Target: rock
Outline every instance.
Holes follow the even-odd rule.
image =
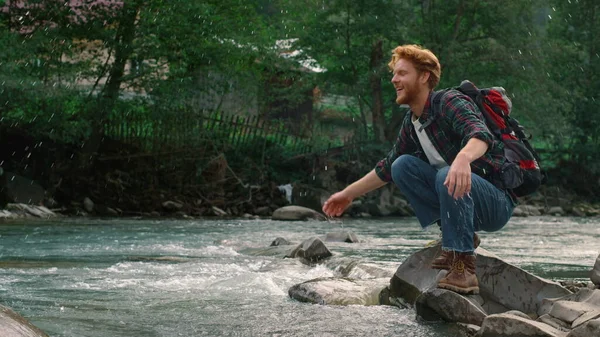
[[[309,219],[313,219],[323,221],[327,220],[325,216],[318,212],[308,208],[299,206],[284,206],[274,211],[272,215],[272,220],[295,221],[304,221]]]
[[[380,304],[379,295],[386,286],[389,280],[387,278],[363,280],[346,278],[320,278],[292,286],[288,291],[289,297],[299,301],[327,305],[376,305]]]
[[[600,317],[600,308],[587,312],[582,315],[575,320],[573,322],[571,326],[573,329],[585,323],[586,322],[597,318]]]
[[[518,206],[513,209],[513,213],[512,216],[517,217],[526,217],[527,215],[524,210],[520,207],[519,208]]]
[[[390,296],[401,301],[413,305],[421,294],[428,289],[434,287],[438,272],[437,270],[431,269],[430,264],[433,259],[441,254],[441,248],[437,246],[423,249],[409,256],[400,266],[390,281]]]
[[[115,209],[108,207],[106,207],[106,212],[108,215],[115,216],[119,215],[119,214]]]
[[[521,317],[527,319],[532,319],[531,317],[524,313],[520,311],[516,310],[510,310],[503,313],[508,314],[510,314]]]
[[[480,293],[483,300],[481,306],[487,314],[493,314],[505,312],[509,310],[518,310],[529,315],[535,315],[542,304],[542,299],[569,295],[569,291],[557,283],[540,278],[512,265],[507,263],[479,246],[477,250],[476,273],[479,281]],[[390,281],[390,296],[402,303],[414,304],[418,296],[425,291],[437,287],[438,272],[430,268],[431,261],[441,254],[441,246],[437,245],[419,251],[411,255],[398,269]],[[440,313],[441,317],[450,315],[446,313]]]
[[[572,323],[578,318],[584,314],[588,312],[592,312],[596,310],[600,310],[600,307],[585,302],[565,301],[564,300],[555,302],[550,311],[550,315],[563,321],[568,323]]]
[[[468,336],[472,336],[476,335],[479,330],[480,330],[480,326],[475,325],[471,324],[457,323],[457,324],[463,331],[463,333],[459,335],[461,336],[465,336],[464,335]]]
[[[356,235],[356,234],[351,231],[342,231],[338,232],[331,232],[326,234],[325,239],[324,241],[329,242],[338,242],[355,243],[359,241]]]
[[[538,317],[537,321],[547,324],[556,329],[562,331],[569,331],[570,329],[570,325],[566,323],[561,320],[554,317],[548,314],[545,314],[539,317]]]
[[[556,216],[561,216],[565,215],[565,212],[563,208],[559,206],[556,206],[552,207],[545,213],[548,214]]]
[[[573,207],[571,213],[575,216],[581,217],[585,217],[586,216],[586,212],[580,207]]]
[[[380,278],[390,278],[394,274],[393,270],[385,269],[380,266],[380,265],[362,262],[361,260],[352,258],[331,258],[326,261],[325,265],[336,273],[336,276],[353,278],[357,279]]]
[[[263,207],[259,207],[254,210],[254,214],[261,216],[267,216],[271,215],[271,209],[267,206],[261,206]]]
[[[229,214],[225,211],[215,206],[212,206],[212,210],[214,214],[214,215],[221,216],[225,216]]]
[[[43,206],[38,206],[22,204],[7,204],[6,206],[7,212],[5,213],[7,218],[23,216],[27,217],[28,216],[33,216],[41,218],[48,218],[57,216],[55,213]],[[7,211],[13,211],[11,212]]]
[[[35,207],[24,205],[23,204],[23,209],[28,213],[37,217],[42,218],[43,218],[47,217],[45,213]]]
[[[589,321],[582,325],[572,330],[566,337],[595,337],[600,336],[600,319],[595,319]]]
[[[524,336],[555,337],[564,337],[565,333],[558,330],[546,324],[510,314],[503,313],[490,315],[485,318],[478,333],[478,336],[485,337],[520,337]]]
[[[471,299],[467,296],[462,296],[452,291],[434,288],[423,293],[417,298],[415,306],[418,315],[426,320],[437,320],[442,319],[449,322],[457,322],[477,325],[480,326],[487,315],[483,309],[476,301]]]
[[[162,207],[166,210],[171,212],[175,212],[180,210],[183,208],[183,204],[177,202],[171,201],[166,201],[162,203]]]
[[[559,297],[547,297],[542,299],[540,307],[538,311],[538,315],[549,314],[553,308],[554,304],[560,301],[580,302],[588,304],[594,306],[600,306],[600,290],[594,289],[582,288],[576,293],[563,296]]]
[[[20,203],[34,205],[38,205],[42,203],[45,197],[46,192],[41,186],[32,180],[18,175],[11,172],[4,171],[2,175],[0,175],[0,199],[2,199],[8,203]]]
[[[317,262],[332,256],[331,252],[319,238],[313,237],[306,240],[296,247],[289,252],[285,257],[294,258],[298,257],[302,258],[308,262]]]
[[[517,214],[523,214],[520,216],[540,216],[541,214],[540,209],[538,206],[530,205],[520,205],[514,208],[516,209],[513,211],[513,215],[515,215],[515,210]]]
[[[260,248],[247,248],[240,250],[240,253],[253,256],[277,256],[281,258],[286,258],[289,252],[293,249],[297,247],[293,245],[281,245],[279,246],[272,246]]]
[[[94,203],[90,198],[86,197],[83,202],[84,210],[89,213],[92,213],[94,210]]]
[[[600,286],[600,255],[598,255],[597,260],[596,258],[595,264],[591,273],[591,280],[596,286]]]
[[[278,237],[269,245],[272,246],[289,245],[291,245],[291,243],[284,238],[280,237]]]
[[[0,336],[5,337],[48,337],[48,335],[11,309],[7,307],[0,305]]]

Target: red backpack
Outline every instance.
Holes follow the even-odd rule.
[[[504,154],[507,162],[501,167],[500,178],[504,188],[512,190],[515,195],[519,197],[534,193],[540,186],[546,182],[546,174],[539,168],[540,158],[529,142],[530,137],[526,136],[522,125],[510,115],[512,108],[512,104],[503,87],[496,87],[479,89],[472,82],[465,80],[455,89],[470,97],[475,103],[481,112],[490,131],[500,140],[504,143]]]

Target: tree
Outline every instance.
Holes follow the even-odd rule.
[[[285,13],[283,22],[286,34],[298,38],[297,48],[305,51],[327,70],[321,77],[321,81],[331,83],[331,86],[356,98],[360,108],[360,114],[363,126],[363,132],[367,133],[367,121],[371,118],[375,139],[382,142],[386,140],[384,112],[386,108],[384,97],[382,81],[387,72],[387,58],[385,54],[402,39],[403,30],[400,22],[398,8],[393,1],[383,0],[341,1],[336,0],[316,2],[312,1],[284,1],[280,3]]]

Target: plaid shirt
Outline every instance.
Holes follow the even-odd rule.
[[[458,91],[453,89],[443,92],[440,97],[441,109],[431,109],[431,92],[419,120],[433,145],[446,162],[451,165],[459,152],[471,138],[477,138],[488,144],[488,149],[484,155],[471,163],[472,172],[499,186],[497,176],[505,160],[503,153],[504,144],[496,139],[486,125],[482,115],[472,100]],[[415,129],[411,121],[412,114],[410,110],[405,117],[397,139],[393,148],[386,157],[377,163],[375,171],[379,178],[386,182],[391,182],[391,165],[400,155],[407,154],[413,155],[425,161],[429,162],[418,139]]]

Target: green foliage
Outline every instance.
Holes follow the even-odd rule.
[[[34,135],[47,136],[65,143],[86,143],[101,123],[125,115],[145,120],[138,133],[155,133],[152,121],[172,121],[180,113],[200,113],[209,97],[221,98],[243,91],[241,102],[257,100],[260,114],[272,118],[283,115],[305,101],[311,89],[317,85],[323,92],[352,97],[358,103],[351,107],[323,106],[314,114],[324,119],[319,123],[349,129],[359,124],[354,133],[373,138],[377,131],[370,122],[375,100],[380,95],[387,122],[392,126],[405,111],[396,107],[387,64],[392,49],[399,44],[416,43],[431,49],[441,60],[443,73],[440,88],[458,85],[464,79],[470,79],[480,86],[504,86],[513,99],[514,115],[533,135],[536,146],[545,150],[549,163],[557,163],[559,159],[577,160],[600,173],[600,116],[598,109],[600,86],[600,2],[592,0],[469,1],[373,0],[346,1],[280,0],[213,0],[199,1],[131,0],[124,5],[96,6],[74,11],[61,0],[25,1],[42,5],[0,11],[0,117],[3,123],[28,128]],[[256,153],[256,166],[280,162],[295,154],[291,144],[283,144],[268,136],[257,140],[240,153]],[[342,139],[327,134],[312,140],[313,149],[341,145]],[[297,57],[283,58],[275,47],[277,40],[295,39],[288,51],[302,51]],[[311,59],[328,71],[316,74],[307,73],[297,62]],[[384,58],[372,64],[377,42],[381,42]],[[215,141],[225,145],[232,139],[232,134],[215,136]],[[304,129],[303,119],[294,122]],[[337,111],[339,117],[333,117],[328,111]],[[186,137],[201,137],[192,131]],[[372,85],[379,80],[382,88]]]
[[[85,108],[85,99],[76,91],[59,90],[46,92],[39,85],[26,90],[22,87],[17,89],[5,87],[0,95],[0,99],[6,102],[2,110],[1,123],[8,126],[30,130],[31,136],[42,139],[47,138],[64,143],[79,144],[90,134],[90,122],[81,116]]]

